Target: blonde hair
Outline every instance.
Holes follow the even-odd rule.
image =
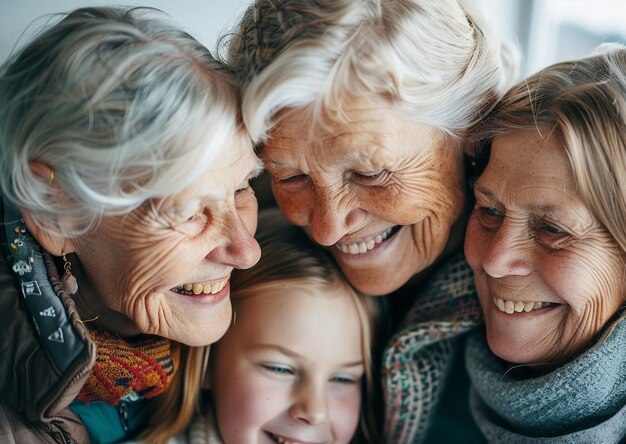
[[[286,109],[306,109],[311,112],[312,124],[324,125],[329,120],[345,124],[346,118],[343,108],[353,98],[383,98],[388,100],[404,114],[407,120],[434,126],[446,134],[459,138],[487,112],[506,88],[514,70],[514,54],[501,46],[492,33],[477,16],[469,14],[456,0],[257,0],[245,13],[237,33],[226,37],[228,62],[244,81],[243,118],[253,138],[262,139]]]
[[[513,87],[504,97],[484,123],[484,127],[477,137],[488,139],[504,133],[526,130],[536,130],[546,139],[553,137],[560,141],[569,159],[577,189],[582,199],[618,243],[622,251],[626,251],[626,46],[615,44],[607,44],[599,47],[595,55],[577,60],[558,63],[546,68]]]
[[[238,303],[247,298],[256,296],[268,290],[279,289],[284,292],[286,288],[320,289],[331,292],[341,289],[347,290],[353,301],[361,324],[362,342],[362,350],[365,366],[365,378],[360,425],[353,442],[361,442],[376,443],[380,442],[380,416],[376,410],[380,397],[377,371],[380,349],[379,339],[384,307],[384,298],[373,298],[357,294],[343,277],[328,253],[313,243],[300,228],[293,226],[282,217],[278,210],[270,210],[260,213],[257,238],[263,253],[259,263],[249,270],[234,272],[231,280],[233,311],[236,315]]]
[[[166,444],[170,437],[184,431],[200,408],[200,394],[205,375],[205,370],[207,366],[209,347],[192,347],[181,344],[180,362],[174,378],[165,392],[157,398],[157,405],[149,420],[147,430],[140,435],[139,439],[144,442],[154,444]]]
[[[93,7],[75,10],[44,30],[0,66],[0,189],[4,197],[32,216],[38,225],[63,236],[76,236],[89,230],[101,216],[128,213],[151,199],[164,197],[180,191],[203,174],[226,147],[242,137],[247,137],[238,113],[239,90],[225,68],[196,40],[173,24],[162,12],[151,8]],[[54,182],[62,192],[51,186],[47,177],[38,177],[30,168],[29,161],[42,162],[54,172]],[[62,226],[57,222],[61,217],[66,221]]]

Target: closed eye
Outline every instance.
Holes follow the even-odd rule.
[[[275,186],[279,186],[281,190],[291,192],[295,192],[299,191],[305,187],[308,181],[308,175],[300,173],[282,177],[278,177],[273,174],[272,173],[273,183]]]
[[[353,181],[360,184],[368,186],[381,186],[386,184],[391,174],[388,170],[383,169],[379,171],[373,172],[366,172],[352,171],[350,176]]]

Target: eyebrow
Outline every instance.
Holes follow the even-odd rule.
[[[485,188],[478,185],[474,185],[474,192],[482,195],[489,200],[496,202],[500,202],[496,198],[494,194]]]
[[[294,351],[276,344],[255,343],[250,346],[251,349],[259,349],[272,350],[295,359],[303,357],[300,354]],[[356,361],[343,363],[342,362],[341,367],[356,367],[365,365],[363,360]]]
[[[246,180],[250,180],[255,178],[259,176],[264,170],[263,164],[261,160],[257,158],[253,167],[246,177]]]
[[[555,207],[551,205],[543,205],[531,203],[525,203],[524,207],[531,212],[539,214],[539,213],[550,214],[556,211]],[[475,191],[479,193],[489,200],[496,202],[500,202],[493,193],[484,188],[480,186],[475,186]]]
[[[283,161],[274,159],[266,158],[264,158],[263,161],[264,162],[271,164],[280,168],[291,168],[294,166],[293,165]]]

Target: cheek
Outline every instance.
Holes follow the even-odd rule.
[[[241,365],[229,358],[220,361],[219,355],[211,358],[218,360],[218,365],[212,368],[214,375],[212,379],[212,386],[215,408],[218,413],[219,428],[224,437],[230,437],[230,442],[250,442],[252,433],[270,419],[272,413],[272,392],[265,389],[264,385],[248,367],[242,369]]]
[[[582,252],[564,257],[555,256],[543,258],[545,274],[555,292],[572,307],[575,312],[593,311],[594,315],[604,314],[604,317],[611,317],[624,300],[623,269],[619,257],[603,254],[595,254],[590,251],[586,252]]]
[[[485,233],[475,213],[472,213],[467,226],[464,248],[465,257],[471,268],[476,276],[480,275],[482,270],[482,265],[484,253],[486,246],[489,245],[490,238],[489,233]]]
[[[361,396],[360,392],[356,392],[342,399],[337,400],[329,413],[333,421],[333,429],[336,442],[343,443],[349,443],[354,435],[358,426],[360,418],[361,402]]]
[[[253,196],[247,204],[242,209],[238,209],[238,213],[244,224],[246,228],[251,235],[254,235],[256,232],[258,220],[258,203],[256,197]]]
[[[303,190],[296,192],[288,192],[273,184],[272,187],[273,193],[277,203],[285,216],[290,222],[298,226],[303,227],[308,226],[308,217],[310,210],[310,190]]]

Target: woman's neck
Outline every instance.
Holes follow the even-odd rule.
[[[71,297],[75,302],[79,314],[84,323],[93,325],[104,329],[123,337],[130,337],[135,336],[141,333],[132,320],[125,315],[106,306],[98,295],[91,280],[76,255],[67,255],[72,264],[72,273],[76,277],[78,284],[78,292]],[[62,264],[57,264],[57,270],[63,270]]]

